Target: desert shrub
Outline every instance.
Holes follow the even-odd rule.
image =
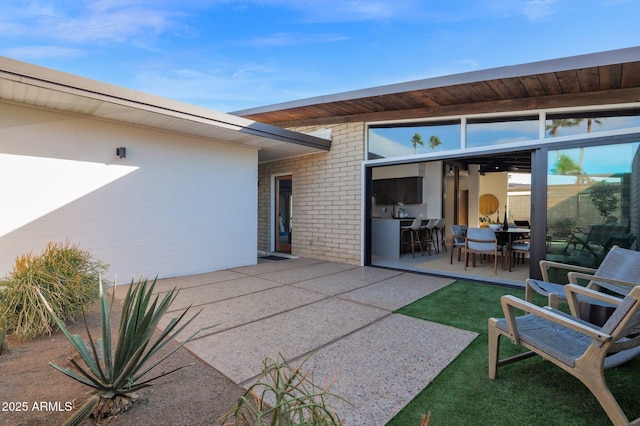
[[[234,406],[218,420],[223,426],[251,426],[267,424],[277,426],[300,425],[316,425],[337,426],[342,424],[338,415],[329,403],[329,399],[334,398],[350,403],[343,398],[329,391],[333,382],[329,383],[324,382],[322,386],[314,382],[314,372],[306,373],[301,370],[313,352],[297,368],[290,365],[281,354],[279,360],[265,359],[263,363],[263,372],[259,379],[247,389]]]
[[[0,355],[7,353],[9,351],[9,347],[8,342],[6,339],[6,321],[4,317],[0,317]]]
[[[98,299],[99,291],[98,286],[100,274],[106,270],[106,265],[92,257],[90,253],[66,241],[66,243],[49,243],[40,255],[26,254],[19,256],[16,260],[12,273],[0,280],[0,316],[6,317],[8,332],[17,340],[27,340],[37,336],[50,333],[56,325],[37,294],[36,288],[45,296],[58,316],[65,321],[75,322],[83,307],[89,303]]]

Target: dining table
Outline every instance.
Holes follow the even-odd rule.
[[[506,244],[507,250],[507,257],[509,266],[508,269],[510,273],[512,268],[511,263],[511,252],[512,244],[517,240],[526,236],[530,234],[531,231],[530,228],[510,228],[506,229],[500,229],[494,230],[499,244]]]

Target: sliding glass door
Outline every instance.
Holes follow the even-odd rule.
[[[626,248],[637,248],[639,206],[638,193],[640,186],[640,141],[610,145],[590,146],[548,151],[546,258],[565,263],[597,268],[610,248],[614,245]]]

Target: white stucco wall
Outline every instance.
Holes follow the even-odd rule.
[[[238,146],[9,104],[0,103],[0,276],[10,272],[17,255],[32,251],[38,254],[49,241],[70,241],[89,251],[96,257],[110,264],[108,279],[116,276],[119,283],[129,282],[133,276],[166,277],[205,272],[225,268],[256,263],[257,229],[257,151]],[[114,151],[121,145],[127,149],[127,159],[118,159]]]

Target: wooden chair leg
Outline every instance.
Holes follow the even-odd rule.
[[[428,251],[429,257],[431,254],[431,244],[429,236],[429,231],[428,229],[424,229],[424,242]]]
[[[416,236],[417,240],[420,250],[422,256],[424,256],[424,253],[422,245],[420,238],[419,232],[420,231],[416,230],[414,232]]]
[[[437,231],[434,227],[431,231],[431,236],[430,240],[431,240],[434,247],[435,252],[438,253],[437,236]]]
[[[444,230],[442,229],[440,229],[441,234],[442,244],[443,247],[445,252],[447,252],[446,242],[445,241],[444,234]]]
[[[525,301],[530,302],[528,303],[533,303],[533,300],[535,292],[531,286],[525,281]]]
[[[417,230],[411,229],[410,234],[411,234],[411,241],[412,257],[415,258],[415,245],[417,241],[417,243],[420,249],[421,255],[424,256],[424,254],[419,234]]]
[[[415,250],[416,245],[415,244],[413,241],[413,231],[412,229],[409,233],[411,237],[411,257],[416,257]]]
[[[489,378],[494,380],[497,376],[499,354],[500,334],[497,330],[491,319],[489,319],[488,332],[488,356]]]
[[[597,374],[594,372],[589,372],[592,374],[583,374],[577,377],[591,392],[594,395],[609,418],[614,425],[625,425],[630,424],[629,420],[610,391],[606,383],[604,372]],[[638,424],[635,420],[632,424]]]

